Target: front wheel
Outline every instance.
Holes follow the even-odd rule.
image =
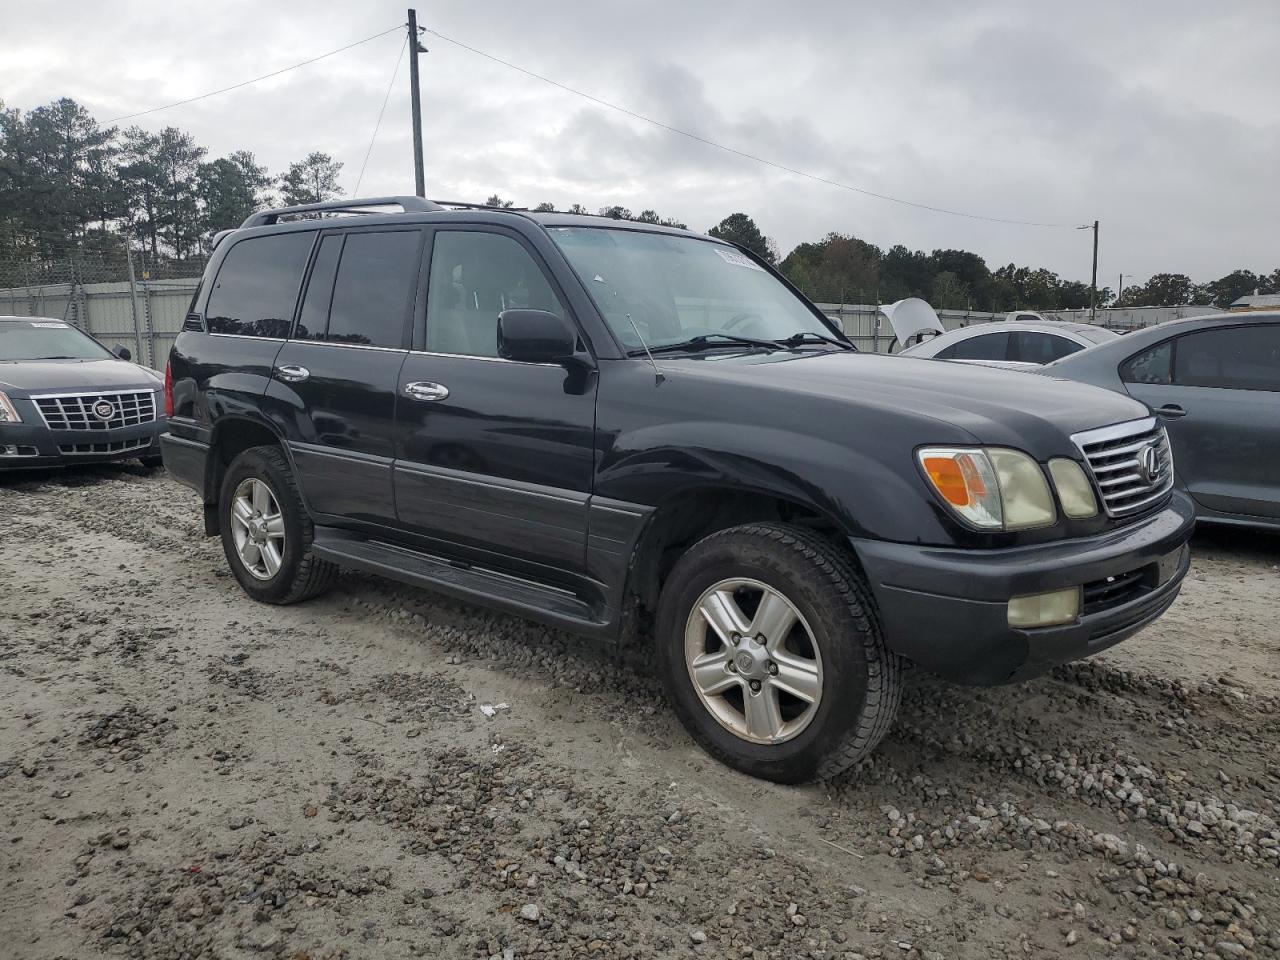
[[[889,730],[901,696],[901,660],[884,647],[869,590],[851,558],[833,542],[807,529],[782,524],[762,523],[730,528],[707,537],[686,551],[667,578],[660,603],[656,641],[660,673],[680,720],[703,748],[723,762],[753,776],[786,783],[829,777],[867,756]]]
[[[287,605],[316,595],[329,587],[338,568],[312,554],[313,527],[303,503],[287,459],[279,446],[260,446],[243,451],[231,462],[224,476],[219,499],[219,524],[224,551],[232,572],[245,592],[258,601]]]

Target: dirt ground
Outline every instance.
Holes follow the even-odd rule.
[[[325,598],[285,609],[253,604],[228,574],[219,542],[202,538],[195,496],[157,472],[122,466],[0,481],[0,957],[292,958],[755,957],[779,958],[1280,957],[1280,536],[1202,532],[1182,598],[1158,624],[1104,655],[1024,686],[972,691],[912,673],[899,723],[872,759],[835,782],[793,789],[748,779],[707,760],[672,719],[640,648],[623,653],[372,578],[350,574]]]

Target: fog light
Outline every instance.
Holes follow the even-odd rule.
[[[1072,622],[1079,616],[1081,604],[1081,587],[1074,587],[1063,590],[1012,598],[1008,604],[1008,623],[1011,628],[1034,628],[1060,625]]]

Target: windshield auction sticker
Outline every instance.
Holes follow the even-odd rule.
[[[717,248],[716,253],[727,263],[755,270],[762,271],[762,267],[749,258],[738,252],[730,250],[726,250]]]
[[[60,322],[32,322],[30,326],[37,328],[64,328],[66,325]]]

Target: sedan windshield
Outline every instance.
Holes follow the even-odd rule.
[[[796,337],[795,344],[833,344],[832,331],[791,291],[752,259],[724,244],[689,237],[610,228],[551,227],[548,231],[583,281],[619,341],[631,350],[693,343],[692,349],[722,347],[754,349],[751,341],[762,341],[767,345]]]
[[[34,320],[0,320],[0,361],[31,361],[57,359],[90,360],[110,359],[113,355],[98,343],[75,328],[60,321],[32,319]]]

